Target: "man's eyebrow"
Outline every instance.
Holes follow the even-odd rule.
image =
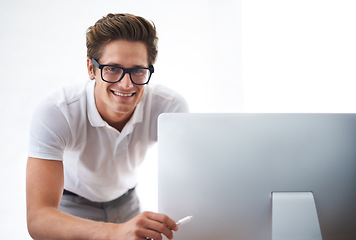
[[[103,65],[107,65],[119,67],[124,68],[121,64],[113,63],[110,63],[106,64],[101,64]],[[129,68],[148,68],[148,67],[141,65],[135,65],[131,67]]]
[[[135,65],[135,66],[131,68],[148,68],[148,67],[141,65]]]
[[[102,64],[103,65],[108,65],[112,66],[123,67],[119,64],[113,63],[108,62],[110,63]]]

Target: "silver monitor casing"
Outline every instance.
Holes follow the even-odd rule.
[[[158,145],[158,210],[178,220],[188,215],[194,215],[194,220],[183,226],[175,234],[175,240],[228,240],[232,239],[255,240],[272,240],[272,192],[312,192],[314,197],[323,240],[347,240],[356,239],[356,114],[276,114],[170,113],[159,116]]]

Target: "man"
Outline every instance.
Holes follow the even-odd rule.
[[[90,81],[76,86],[65,88],[50,97],[38,108],[33,117],[30,130],[29,156],[27,166],[26,192],[27,200],[27,218],[29,233],[35,239],[157,239],[162,239],[162,234],[170,239],[174,238],[172,230],[177,231],[177,226],[173,220],[164,214],[149,212],[140,213],[138,200],[134,189],[136,185],[135,171],[144,158],[147,148],[157,140],[157,116],[163,112],[187,112],[186,102],[176,93],[162,86],[147,85],[154,70],[153,66],[157,53],[157,40],[155,26],[143,18],[128,14],[109,14],[87,30],[87,65]]]

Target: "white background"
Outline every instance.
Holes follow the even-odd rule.
[[[0,166],[0,239],[29,239],[26,228],[25,187],[25,169],[26,165],[29,121],[33,110],[41,100],[59,87],[87,80],[86,63],[85,30],[108,12],[127,12],[140,15],[155,22],[159,36],[159,53],[152,81],[167,85],[177,90],[188,100],[192,112],[356,112],[355,82],[356,78],[356,4],[351,0],[273,0],[269,1],[255,0],[186,0],[176,1],[158,0],[146,1],[132,0],[128,1],[112,0],[70,0],[54,1],[34,0],[30,1],[18,0],[8,1],[0,0],[0,68],[1,72],[0,101],[1,105]],[[150,151],[141,171],[139,190],[144,210],[157,210],[156,168],[156,148]]]

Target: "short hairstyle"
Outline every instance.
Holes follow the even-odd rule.
[[[144,43],[147,48],[149,66],[155,63],[157,55],[157,45],[158,39],[156,35],[156,29],[154,24],[141,17],[130,14],[111,14],[111,13],[96,22],[93,26],[89,27],[86,33],[87,57],[90,58],[100,59],[103,47],[111,41],[116,40],[139,41]]]

